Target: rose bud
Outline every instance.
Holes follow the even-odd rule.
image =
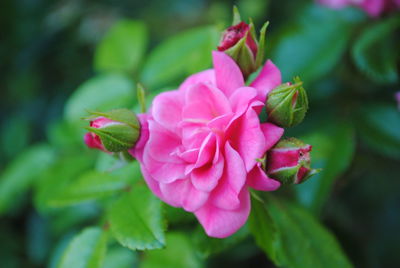
[[[281,85],[272,90],[268,95],[266,103],[266,109],[268,117],[268,121],[276,124],[282,127],[292,127],[302,122],[308,109],[308,100],[306,92],[302,85],[300,78],[296,77],[293,84],[289,82]]]
[[[282,140],[270,150],[268,152],[266,162],[266,172],[268,176],[279,181],[284,184],[298,184],[303,182],[321,170],[310,168],[311,159],[310,157],[310,153],[312,146],[304,143],[296,138],[289,138]]]
[[[222,35],[219,46],[216,48],[220,51],[222,51],[229,55],[239,66],[245,79],[252,73],[254,72],[262,65],[264,56],[265,32],[269,22],[265,23],[260,32],[260,40],[257,42],[253,23],[247,24],[240,20],[240,16],[235,8],[234,13],[235,21],[238,22],[226,29]]]
[[[98,112],[90,112],[93,116],[90,122],[90,126],[85,128],[90,131],[84,137],[86,145],[90,148],[96,148],[106,152],[122,152],[126,151],[134,146],[138,139],[140,134],[140,124],[135,114],[127,109],[116,109],[106,113]]]

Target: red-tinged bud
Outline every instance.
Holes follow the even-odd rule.
[[[234,8],[234,25],[233,25],[226,29],[222,35],[218,50],[226,53],[237,63],[240,68],[245,79],[252,73],[256,71],[262,64],[264,60],[264,55],[265,33],[269,22],[265,23],[260,32],[260,39],[258,40],[255,32],[253,23],[248,24],[240,20],[240,16],[237,10]]]
[[[303,182],[315,174],[319,172],[319,170],[313,169],[310,166],[311,161],[310,152],[313,146],[306,144],[299,140],[294,138],[288,138],[281,141],[268,152],[266,164],[266,169],[268,175],[284,184],[298,184]]]
[[[91,114],[96,117],[91,118],[90,126],[85,128],[91,132],[85,134],[84,141],[89,148],[96,148],[108,153],[115,152],[123,152],[132,148],[138,140],[140,133],[140,124],[135,114],[127,109],[117,109],[106,113],[98,112],[91,112]]]

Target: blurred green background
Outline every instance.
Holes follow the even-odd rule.
[[[85,148],[82,138],[83,130],[80,118],[85,115],[85,109],[124,107],[137,109],[135,87],[138,81],[146,88],[149,103],[153,95],[162,90],[175,88],[187,75],[211,66],[210,52],[218,42],[220,32],[230,23],[233,3],[238,6],[243,19],[252,17],[258,29],[267,19],[271,22],[267,32],[267,54],[280,69],[286,82],[297,74],[303,79],[310,98],[310,110],[303,124],[288,131],[287,135],[300,137],[313,146],[313,166],[324,168],[323,172],[302,185],[279,190],[277,194],[299,203],[318,218],[335,234],[345,253],[356,267],[398,267],[400,263],[400,114],[393,96],[399,89],[399,43],[400,15],[395,12],[371,20],[362,11],[350,8],[342,10],[329,10],[310,1],[269,0],[213,1],[209,0],[87,1],[72,0],[58,1],[32,0],[16,0],[0,2],[0,75],[1,79],[0,122],[0,267],[57,267],[63,251],[73,236],[86,226],[104,222],[103,214],[108,198],[131,183],[130,174],[138,174],[137,166],[113,171],[122,184],[108,186],[99,193],[73,191],[66,194],[61,190],[84,173],[101,172],[114,165],[113,160]],[[232,241],[222,253],[216,253],[201,263],[207,267],[274,267],[246,233],[237,244]],[[119,246],[113,243],[104,261],[104,267],[158,267],[156,262],[152,262]],[[182,236],[173,234],[169,239],[182,246],[177,252],[188,250],[189,261],[181,267],[200,267],[190,257],[195,253],[186,248]],[[190,224],[193,218],[179,220],[172,209],[167,215],[182,225]],[[180,267],[170,259],[170,267]]]

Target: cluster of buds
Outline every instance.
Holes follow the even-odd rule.
[[[108,153],[124,152],[134,147],[140,135],[140,124],[136,116],[132,111],[125,109],[118,109],[107,112],[90,112],[91,116],[89,119],[90,121],[90,126],[85,128],[89,131],[84,137],[84,141],[89,148],[96,148]]]
[[[127,109],[117,109],[106,113],[98,112],[91,112],[90,126],[85,129],[91,131],[84,136],[86,145],[91,148],[96,148],[108,153],[125,152],[134,147],[140,136],[140,124],[135,114]],[[311,160],[310,153],[312,147],[295,138],[288,138],[280,141],[266,153],[265,160],[263,167],[267,175],[279,181],[283,184],[298,184],[303,182],[319,171],[310,167]],[[253,23],[247,24],[241,20],[238,11],[234,8],[234,20],[233,25],[226,29],[223,34],[218,49],[226,53],[237,63],[245,79],[262,65],[264,60],[264,52],[265,34],[268,22],[264,24],[260,32],[260,37],[257,41]],[[266,99],[265,106],[269,122],[284,128],[295,126],[302,122],[308,109],[308,98],[301,79],[296,77],[293,82],[284,83],[271,90]]]

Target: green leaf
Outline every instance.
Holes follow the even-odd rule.
[[[273,45],[272,52],[272,60],[280,69],[282,73],[284,81],[290,80],[295,76],[300,75],[305,82],[309,82],[319,79],[333,69],[336,64],[340,61],[355,27],[356,24],[360,19],[359,13],[352,9],[347,9],[338,11],[325,8],[320,5],[313,4],[305,9],[296,11],[297,15],[295,20],[290,23],[286,23],[284,27],[279,34]]]
[[[217,254],[221,252],[229,249],[233,247],[241,242],[247,238],[249,234],[249,230],[245,224],[244,226],[235,233],[228,237],[223,239],[213,238],[206,235],[203,228],[199,226],[194,233],[193,236],[196,248],[201,254],[202,257],[208,257],[211,255]]]
[[[112,205],[109,211],[109,221],[111,230],[113,235],[120,244],[133,250],[153,249],[163,247],[165,243],[164,232],[164,225],[161,210],[161,202],[150,191],[144,184],[135,184],[131,191],[126,193]]]
[[[277,230],[277,239],[274,243],[277,261],[277,265],[285,267],[297,268],[314,267],[334,268],[339,267],[344,268],[353,267],[344,254],[340,246],[333,235],[323,226],[306,210],[298,206],[273,197],[269,197],[266,202],[266,206],[271,217],[275,223]]]
[[[140,170],[138,162],[133,162],[123,168],[111,172],[89,171],[85,172],[75,180],[73,180],[70,184],[66,186],[48,202],[54,207],[70,205],[90,200],[102,198],[109,196],[121,191],[129,188],[135,180],[135,174],[137,179],[140,178]]]
[[[168,83],[184,78],[185,76],[205,69],[211,65],[211,50],[217,46],[218,38],[218,31],[213,27],[203,27],[186,31],[170,38],[162,43],[153,50],[145,63],[142,73],[140,81],[144,84],[146,88],[155,89],[164,86]]]
[[[395,34],[400,28],[400,17],[394,16],[382,21],[380,20],[368,26],[354,44],[352,54],[354,60],[358,68],[376,82],[384,84],[396,83],[399,79],[397,72],[396,63],[398,62],[400,54],[399,51],[399,46],[400,38]]]
[[[251,203],[252,207],[248,223],[250,231],[252,234],[258,246],[267,254],[270,259],[276,263],[278,262],[276,255],[276,246],[275,244],[278,238],[277,236],[275,223],[272,219],[267,209],[266,209],[264,201],[258,198],[252,198]]]
[[[372,104],[366,104],[360,111],[357,122],[358,133],[369,147],[381,154],[387,156],[400,160],[400,113],[393,104],[374,103]]]
[[[180,267],[189,268],[198,268],[203,267],[201,260],[196,256],[194,249],[187,236],[180,233],[172,232],[167,235],[167,245],[165,249],[161,249],[149,251],[145,252],[145,253],[139,267],[142,268],[176,268]]]
[[[355,147],[355,142],[354,131],[352,127],[346,123],[335,122],[328,126],[323,126],[313,130],[313,132],[300,138],[305,142],[313,146],[311,154],[311,166],[314,168],[320,168],[323,170],[302,184],[294,186],[300,202],[314,212],[319,213],[328,197],[334,182],[349,166],[353,158]]]
[[[17,198],[24,194],[34,181],[37,178],[44,172],[53,161],[55,156],[53,149],[49,146],[44,144],[35,145],[23,152],[12,161],[2,173],[0,177],[0,214],[5,212],[13,205]]]
[[[146,48],[148,39],[147,34],[147,30],[145,24],[139,21],[127,20],[122,20],[114,24],[104,37],[96,49],[94,61],[95,69],[99,71],[114,72],[112,71],[131,72],[137,70]]]
[[[65,109],[65,116],[68,122],[78,130],[80,136],[85,131],[81,128],[89,124],[81,119],[87,116],[89,111],[106,111],[118,108],[130,108],[135,102],[135,93],[133,81],[125,76],[118,74],[108,74],[106,75],[100,75],[89,80],[84,83],[71,95],[66,104]]]
[[[105,256],[103,268],[132,268],[137,267],[138,258],[138,254],[135,252],[126,248],[125,248],[118,245],[116,247],[112,248],[107,251],[107,255]]]
[[[57,202],[54,202],[72,181],[80,176],[84,172],[88,170],[93,164],[93,159],[90,158],[83,154],[79,155],[74,154],[66,156],[60,157],[54,164],[45,171],[35,185],[35,193],[34,200],[36,208],[40,211],[44,211],[57,205]]]
[[[64,252],[60,262],[58,266],[60,268],[94,268],[101,267],[106,250],[107,242],[107,233],[103,232],[100,228],[96,227],[87,228],[76,236],[74,238],[70,243]]]

